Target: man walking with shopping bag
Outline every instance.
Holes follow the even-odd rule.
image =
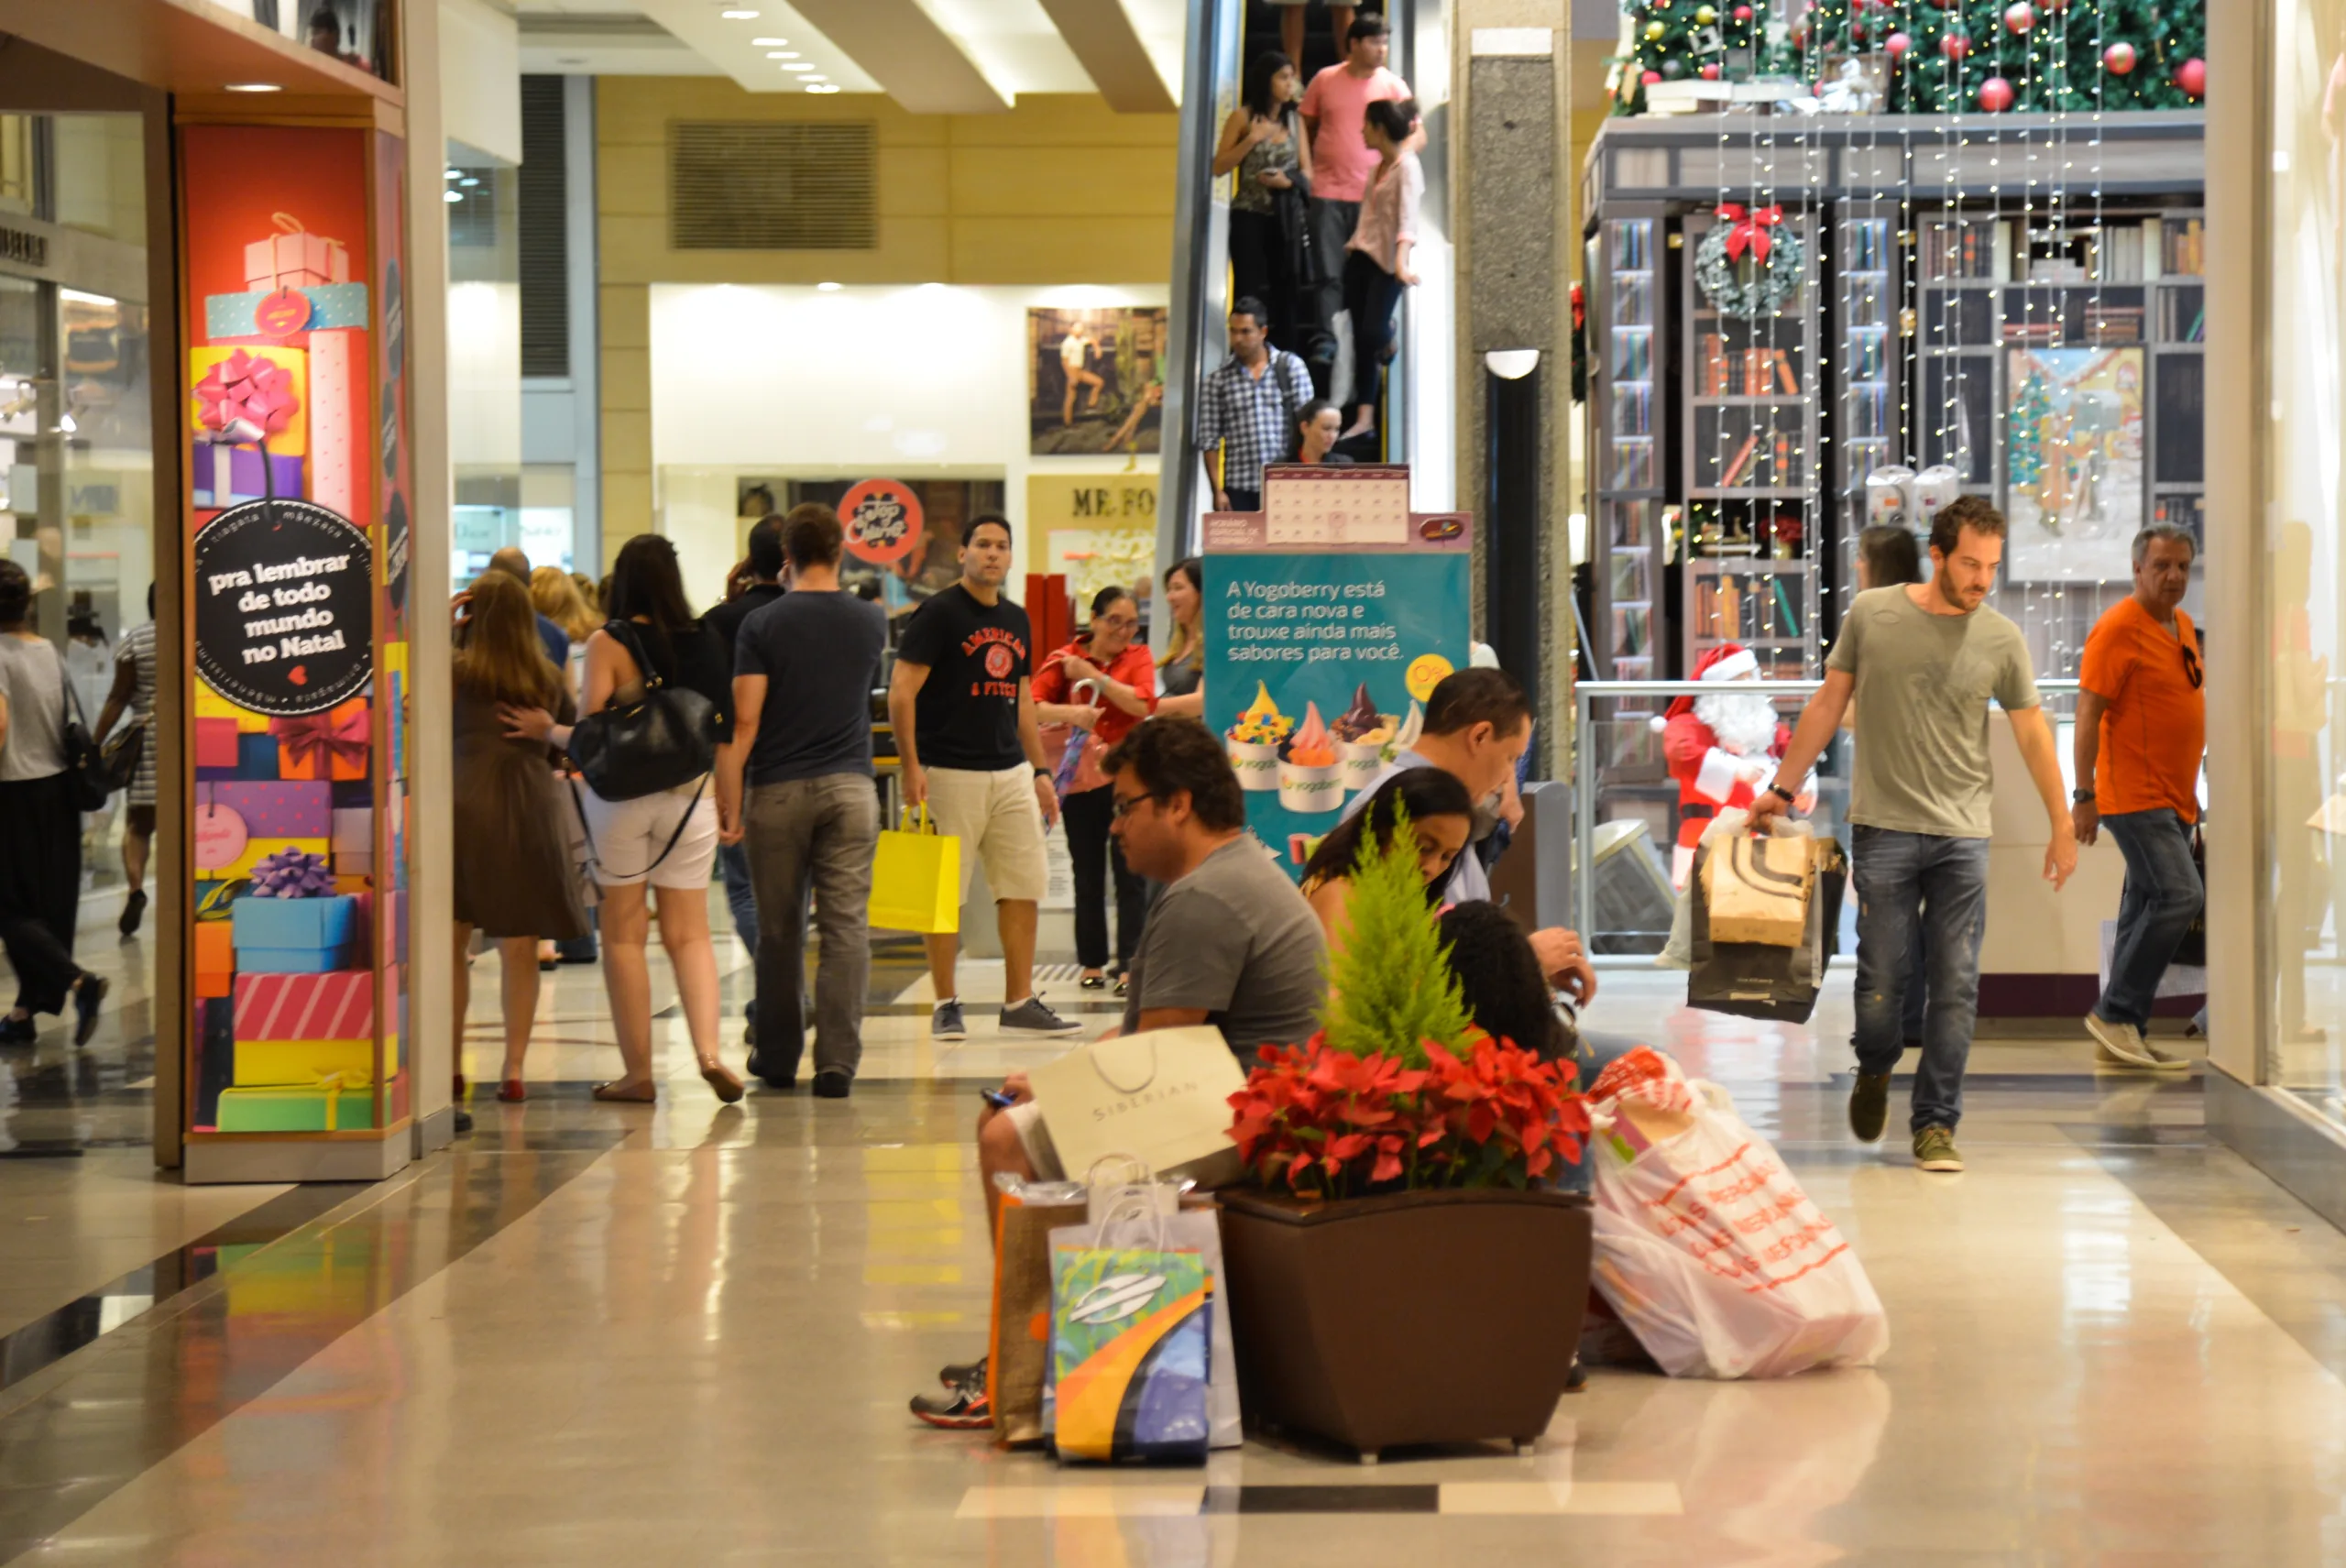
[[[2180,609],[2196,554],[2196,539],[2185,527],[2154,522],[2132,541],[2133,593],[2100,617],[2084,646],[2075,736],[2076,788],[2071,813],[2077,839],[2088,846],[2107,828],[2128,866],[2107,986],[2084,1025],[2097,1044],[2097,1065],[2170,1070],[2187,1069],[2188,1061],[2152,1047],[2145,1036],[2157,987],[2181,940],[2201,913],[2205,890],[2191,850],[2206,728],[2200,644],[2190,618]]]
[[[1910,972],[1917,922],[1926,929],[1928,1006],[1910,1122],[1915,1162],[1925,1171],[1962,1170],[1953,1135],[1960,1118],[1962,1080],[1977,1014],[1979,959],[1987,907],[1991,780],[1988,701],[2002,707],[2052,827],[2043,873],[2058,889],[2075,870],[2077,851],[2051,730],[2043,715],[2025,643],[2016,624],[1984,604],[2003,555],[2007,521],[1985,499],[1966,495],[1937,512],[1930,530],[1931,581],[1864,591],[1854,599],[1829,655],[1824,686],[1807,704],[1772,781],[1752,806],[1755,832],[1787,808],[1854,703],[1856,722],[1850,861],[1859,902],[1855,1050],[1858,1069],[1847,1112],[1853,1135],[1869,1144],[1884,1135],[1891,1076],[1902,1054],[1901,1003],[1907,987],[1925,979]]]

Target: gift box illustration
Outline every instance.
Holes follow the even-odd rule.
[[[280,211],[271,217],[277,231],[265,238],[248,243],[245,249],[245,282],[248,291],[269,292],[286,288],[304,289],[321,285],[347,283],[351,280],[347,249],[339,240],[309,232],[299,218]]]
[[[276,780],[281,776],[279,744],[276,737],[269,732],[247,733],[239,731],[237,759],[233,777],[243,780]]]
[[[245,819],[235,810],[199,799],[193,817],[193,863],[198,872],[224,872],[236,863],[244,855],[251,836]],[[217,787],[210,784],[198,784],[199,792]]]
[[[370,1037],[334,1040],[236,1040],[234,1045],[232,1080],[236,1087],[300,1085],[313,1086],[329,1077],[338,1077],[346,1087],[362,1088],[372,1086],[374,1045]],[[271,979],[313,979],[324,976],[268,976]]]
[[[195,450],[195,487],[193,503],[196,507],[220,509],[250,501],[276,498],[305,498],[305,459],[298,455],[268,455],[265,470],[261,453],[253,448],[200,444]]]
[[[331,804],[330,785],[323,782],[280,780],[225,782],[210,785],[212,805],[235,812],[253,837],[309,839],[326,837],[334,831],[335,815]]]
[[[239,732],[236,720],[227,718],[198,717],[193,719],[194,765],[200,769],[235,770],[238,763]]]
[[[308,406],[307,356],[300,349],[271,346],[258,352],[239,346],[197,348],[191,351],[192,478],[196,506],[213,509],[272,494],[301,496],[301,458],[308,451],[305,412]]]
[[[328,1082],[306,1086],[229,1087],[219,1094],[217,1128],[222,1132],[319,1132],[366,1129],[374,1125],[372,1088],[346,1085],[338,1075],[331,1075]]]
[[[246,881],[256,876],[258,867],[267,860],[290,853],[306,854],[323,867],[330,850],[330,840],[322,835],[311,838],[284,838],[249,837],[241,853],[225,866],[205,870],[215,871],[219,879],[225,881]],[[259,891],[256,887],[247,890],[248,894]]]
[[[245,709],[199,682],[194,688],[193,711],[199,723],[207,719],[227,720],[238,732],[255,733],[266,730],[268,722],[267,716]]]
[[[366,779],[371,730],[367,700],[356,696],[323,713],[271,719],[270,731],[279,748],[279,776],[288,780],[351,781]]]
[[[227,997],[232,994],[236,958],[230,923],[223,921],[200,922],[193,927],[193,964],[196,983],[195,995],[201,999]]]
[[[282,338],[300,334],[368,327],[367,287],[364,282],[290,283],[273,288],[266,281],[240,292],[210,295],[205,298],[205,337],[214,341],[267,336]]]
[[[235,1037],[239,1041],[345,1040],[371,1036],[375,1024],[372,971],[356,970],[327,974],[250,974],[239,976],[235,988]]]
[[[346,895],[299,896],[260,896],[257,894],[235,901],[232,918],[237,970],[245,974],[313,974],[348,968],[363,948],[364,928],[357,898]]]

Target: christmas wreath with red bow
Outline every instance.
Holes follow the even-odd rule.
[[[1805,258],[1801,240],[1785,223],[1781,206],[1750,207],[1729,203],[1716,208],[1717,220],[1696,250],[1695,277],[1705,299],[1726,318],[1758,320],[1776,315],[1799,291],[1803,281]]]

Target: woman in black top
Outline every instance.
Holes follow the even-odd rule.
[[[657,891],[662,942],[672,962],[701,1075],[729,1104],[741,1097],[742,1084],[718,1055],[720,997],[706,899],[719,833],[714,793],[707,775],[674,789],[619,802],[581,792],[603,902],[599,915],[606,981],[624,1067],[624,1075],[594,1090],[597,1099],[649,1103],[656,1098],[651,1047],[647,884]],[[711,740],[721,745],[732,735],[731,671],[720,636],[694,615],[685,598],[674,545],[660,535],[639,534],[620,548],[604,607],[612,623],[626,622],[626,641],[608,624],[589,639],[580,707],[586,715],[641,700],[644,675],[629,646],[631,640],[663,684],[699,692],[712,702]],[[567,743],[570,735],[541,709],[503,709],[510,732]]]

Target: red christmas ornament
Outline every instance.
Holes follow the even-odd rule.
[[[1739,5],[1735,6],[1732,14],[1735,20],[1739,23],[1749,23],[1756,14],[1750,5]]]
[[[2132,44],[2122,41],[2111,44],[2104,52],[2104,67],[2112,74],[2123,76],[2132,72],[2137,61],[2137,53]]]
[[[2000,113],[2009,109],[2014,102],[2015,94],[2012,84],[2001,76],[1989,77],[1981,85],[1978,97],[1980,107],[1991,113]]]
[[[2034,7],[2025,0],[2016,0],[2003,14],[2004,22],[2009,30],[2015,34],[2025,34],[2034,27],[2037,18]]]
[[[1662,79],[1661,71],[1653,70],[1647,70],[1642,73],[1641,80],[1643,83],[1650,86],[1660,82]]]
[[[1911,49],[1913,40],[1907,33],[1901,31],[1891,33],[1884,41],[1885,49],[1893,61],[1900,60]]]
[[[2176,71],[2175,83],[2188,96],[2196,100],[2204,98],[2206,84],[2206,64],[2203,59],[2194,58],[2186,60]]]
[[[1700,69],[1700,76],[1706,81],[1718,81],[1721,74],[1721,68],[1717,62],[1706,62]]]
[[[1968,35],[1959,32],[1950,31],[1941,36],[1940,49],[1943,55],[1950,60],[1961,60],[1970,53],[1971,42]]]

